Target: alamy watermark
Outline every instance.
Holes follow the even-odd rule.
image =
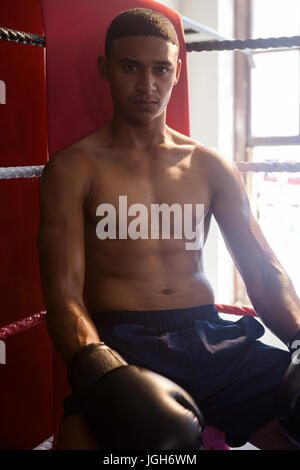
[[[6,104],[6,85],[4,81],[2,80],[0,80],[0,104]]]
[[[204,247],[204,204],[183,204],[175,203],[170,206],[166,203],[158,204],[151,204],[150,217],[151,225],[149,238],[149,219],[148,208],[143,204],[137,203],[133,204],[128,207],[126,195],[119,196],[118,217],[118,239],[125,239],[129,238],[133,240],[142,239],[160,239],[160,219],[162,220],[161,229],[161,239],[181,239],[194,240],[185,244],[186,250],[198,250]],[[96,233],[98,238],[102,240],[109,239],[117,239],[117,210],[113,204],[107,203],[103,203],[98,206],[96,210],[96,216],[105,216],[96,224]],[[174,231],[172,236],[171,231],[171,215],[172,215]],[[134,216],[135,218],[128,223],[128,216]],[[195,206],[195,217],[193,217],[193,206]],[[195,224],[195,230],[192,228]]]
[[[0,340],[0,364],[6,364],[6,343],[5,345],[4,341]]]
[[[292,363],[296,365],[300,364],[300,339],[298,340],[294,340],[291,345],[290,348],[290,350],[292,354]]]

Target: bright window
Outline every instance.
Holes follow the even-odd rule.
[[[291,50],[287,51],[256,53],[254,57],[255,68],[254,66],[251,71],[251,135],[255,137],[286,136],[294,136],[299,135],[300,121],[299,117],[300,101],[300,54],[298,50]]]
[[[244,67],[241,55],[235,57],[238,65],[235,79],[239,85],[236,89],[237,114],[236,131],[236,160],[264,162],[281,161],[300,162],[300,48],[270,49],[252,51],[254,67],[248,62]],[[253,212],[259,222],[268,242],[291,279],[298,294],[300,297],[300,173],[248,173],[246,180],[247,189],[251,202]],[[300,0],[248,0],[236,0],[240,9],[245,6],[244,15],[238,14],[236,18],[236,27],[243,37],[276,37],[300,35]],[[244,302],[248,299],[241,278],[236,275],[236,301]]]
[[[252,0],[252,38],[266,37],[265,38],[269,37],[292,36],[299,34],[300,20],[300,0]]]
[[[251,204],[253,212],[259,222],[265,236],[268,242],[291,279],[298,294],[300,297],[300,173],[256,173],[252,175],[252,199]],[[300,162],[300,146],[278,146],[274,147],[254,147],[252,155],[252,161],[281,161],[285,160],[291,162],[296,161]]]

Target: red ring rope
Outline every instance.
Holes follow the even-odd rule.
[[[33,327],[41,323],[45,319],[46,311],[41,311],[30,316],[7,325],[0,328],[0,340],[3,340],[15,335],[25,330]],[[216,307],[219,313],[224,313],[244,316],[247,315],[253,316],[257,316],[256,312],[252,308],[246,307],[242,307],[220,304],[215,304]]]
[[[249,315],[254,317],[258,316],[254,309],[246,306],[242,307],[228,305],[222,304],[215,304],[216,307],[219,313],[224,313],[237,315],[244,316]]]
[[[36,325],[41,323],[45,317],[46,313],[46,311],[41,311],[30,316],[7,325],[0,328],[0,340],[3,340],[11,336],[13,336],[25,330],[26,329],[31,328]]]

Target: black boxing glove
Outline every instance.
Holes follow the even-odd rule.
[[[279,389],[279,421],[283,430],[289,439],[300,448],[300,330],[297,334],[288,344],[289,349],[291,353],[291,363],[285,373]]]
[[[68,365],[68,377],[73,393],[81,400],[82,408],[90,427],[98,441],[101,449],[118,449],[143,450],[194,449],[200,450],[202,446],[202,432],[204,425],[204,419],[195,402],[187,392],[167,378],[138,366],[128,365],[117,352],[111,349],[103,343],[94,343],[82,348],[74,354]]]
[[[93,343],[83,347],[74,353],[67,364],[68,378],[72,390],[77,397],[83,398],[96,382],[100,378],[110,371],[119,367],[128,365],[128,363],[114,350],[110,348],[103,342]]]

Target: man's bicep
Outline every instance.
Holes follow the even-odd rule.
[[[218,168],[218,172],[215,179],[214,196],[212,201],[211,210],[220,228],[229,242],[236,237],[238,240],[238,235],[242,229],[249,228],[251,220],[251,211],[248,197],[245,186],[238,172],[234,166],[233,166],[227,164]]]
[[[257,285],[260,281],[260,277],[263,273],[266,261],[272,261],[275,256],[263,234],[261,229],[251,210],[249,200],[244,183],[236,167],[227,163],[220,166],[211,210],[218,224],[226,245],[232,257],[244,280],[249,285]]]
[[[83,200],[84,194],[80,187],[80,183],[76,186],[76,180],[70,181],[70,176],[63,166],[58,165],[58,167],[48,167],[41,178],[39,191],[40,219],[38,238],[38,245],[42,283],[45,296],[53,291],[62,292],[68,292],[77,295],[81,295],[83,287],[84,277],[84,227]]]

